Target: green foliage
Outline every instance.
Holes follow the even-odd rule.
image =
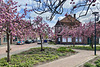
[[[93,50],[95,49],[90,46],[78,46],[72,47],[74,46],[68,46],[68,48],[76,49],[87,50]],[[96,50],[100,51],[100,46],[96,46]]]
[[[74,50],[66,48],[67,47],[61,47],[57,49],[57,51],[62,52],[76,52]]]
[[[42,62],[52,61],[59,58],[61,56],[66,56],[67,52],[60,52],[56,50],[58,49],[48,47],[44,47],[45,51],[39,51],[41,50],[40,46],[39,48],[31,48],[30,50],[26,51],[23,52],[18,54],[14,55],[11,56],[11,60],[8,64],[7,60],[6,62],[7,58],[4,58],[0,59],[0,67],[33,67],[34,65],[39,63]],[[72,51],[70,48],[69,50],[65,49],[68,51]]]
[[[100,62],[100,59],[98,59],[98,60],[94,62],[96,64]]]
[[[100,67],[100,62],[95,65],[98,67]]]
[[[88,62],[84,64],[84,67],[100,67],[100,59],[98,59],[95,62],[93,61],[95,63],[91,64],[91,62],[88,63]],[[94,65],[93,65],[94,64]]]
[[[70,48],[76,49],[87,50],[94,50],[89,46],[74,46],[76,47],[72,47]]]
[[[66,47],[61,47],[57,49],[57,51],[64,52],[68,51],[67,50]]]
[[[84,67],[96,67],[90,63],[86,63],[85,62]]]
[[[48,44],[56,45],[56,44],[53,40],[52,42],[48,42]]]

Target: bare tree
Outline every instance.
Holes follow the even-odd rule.
[[[36,7],[34,7],[34,5],[32,5],[32,8],[35,13],[37,13],[37,14],[43,14],[43,13],[50,12],[51,13],[51,16],[47,19],[52,20],[53,18],[56,14],[62,14],[63,13],[63,9],[64,7],[63,6],[65,2],[69,0],[32,0],[34,2],[38,3],[36,4]],[[89,11],[89,9],[92,11],[91,9],[91,7],[96,6],[97,9],[100,10],[98,7],[98,6],[96,6],[96,4],[100,4],[100,3],[95,3],[96,2],[96,0],[82,0],[82,1],[80,1],[77,4],[75,4],[74,0],[70,0],[70,4],[73,4],[73,8],[72,7],[70,13],[72,13],[81,7],[83,8],[82,11],[80,13],[78,18],[83,16],[86,16]],[[85,10],[87,11],[84,14],[81,13]],[[95,4],[94,4],[95,3]]]

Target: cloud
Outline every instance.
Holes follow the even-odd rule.
[[[92,21],[94,21],[94,17],[95,17],[92,13],[90,9],[86,16],[80,17],[79,20],[80,21],[83,23],[87,22],[85,23],[87,23],[91,20]],[[76,16],[79,17],[79,15],[81,11],[79,11]],[[83,15],[85,12],[87,11],[83,11]],[[96,10],[96,9],[95,8],[95,10]],[[99,17],[100,19],[100,16]]]
[[[50,17],[51,13],[47,12],[40,15],[35,13],[36,12],[32,12],[31,11],[30,16],[34,18],[34,17],[38,16],[42,16],[44,18]]]
[[[32,0],[15,0],[13,1],[17,1],[19,5],[25,5],[27,3],[28,4],[32,4]]]
[[[94,21],[94,17],[96,17],[91,13],[96,12],[100,12],[100,3],[99,0],[97,0],[95,4],[97,6],[92,6],[90,7],[91,9],[90,8],[86,16],[80,17],[79,19],[82,23],[86,23],[84,22],[88,23],[90,20],[93,21]],[[81,15],[85,14],[86,12],[86,10],[83,11],[83,12],[81,11],[83,10],[79,11],[75,14],[77,14],[76,17],[79,17],[79,15],[81,12],[83,13]],[[100,17],[100,13],[99,14],[99,19]],[[93,2],[93,4],[94,4],[94,3]],[[98,5],[98,3],[99,3],[99,4]],[[98,10],[98,8],[99,8],[99,9]]]
[[[98,0],[96,0],[96,5],[99,9],[99,11],[95,6],[90,8],[92,9],[92,11],[90,10],[89,11],[87,15],[83,17],[80,17],[79,20],[83,23],[91,21],[89,20],[94,20],[94,15],[92,15],[92,13],[93,10],[93,12],[96,11],[100,12],[100,5],[100,1]],[[17,11],[19,11],[24,8],[26,7],[24,6],[26,3],[34,6],[35,8],[37,4],[35,1],[31,0],[14,0],[19,2],[17,3],[22,5],[22,7],[17,9],[19,10]],[[59,20],[60,20],[64,18],[64,16],[62,15],[58,15],[60,16],[55,16],[52,21],[47,21],[45,22],[49,23],[50,26],[54,26],[59,18]],[[65,10],[66,9],[65,11],[64,9],[64,12],[65,14],[67,9],[71,9],[72,7],[71,3],[70,5],[71,0],[67,0],[64,4],[63,6]],[[45,21],[46,19],[46,17],[50,17],[51,15],[51,13],[47,12],[41,15],[38,16],[42,16],[44,19]],[[32,17],[31,20],[35,19],[33,18],[39,15],[33,12],[30,12],[30,16]],[[76,4],[83,1],[84,0],[73,0],[75,1],[75,5]],[[81,11],[77,10],[79,11],[76,11],[76,15],[77,13],[76,17],[78,17]],[[33,8],[31,6],[27,6],[28,10],[29,9]],[[84,14],[86,10],[84,10],[82,14]],[[97,4],[98,2],[99,4]],[[46,1],[47,0],[45,0],[45,1]],[[79,7],[79,9],[80,9],[80,8]]]
[[[63,8],[67,8],[65,9],[73,8],[71,7],[78,3],[82,1],[83,0],[76,0],[72,1],[76,3],[74,4],[70,4],[71,0],[66,0],[66,1],[63,6]]]
[[[58,17],[59,19],[60,20],[64,18],[66,16],[62,16]]]

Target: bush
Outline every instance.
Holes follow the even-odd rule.
[[[100,62],[100,59],[98,59],[98,60],[94,62],[96,64]]]
[[[84,67],[96,67],[90,63],[86,63],[85,62]]]
[[[67,49],[66,47],[61,47],[57,49],[57,51],[62,52],[75,52],[75,51],[71,49]]]
[[[61,47],[56,50],[62,52],[69,51],[65,48],[67,47]]]
[[[67,49],[67,52],[75,52],[75,51],[71,49]]]
[[[95,65],[98,67],[100,67],[100,62]]]
[[[78,46],[72,47],[74,46],[68,46],[68,48],[78,49],[85,50],[93,50],[95,49],[90,46]],[[100,46],[96,46],[96,50],[100,51]]]
[[[56,43],[52,41],[53,42],[48,42],[48,44],[51,44],[56,45]]]
[[[76,49],[87,50],[94,50],[89,46],[78,46],[72,47],[72,46],[68,48],[71,48]]]

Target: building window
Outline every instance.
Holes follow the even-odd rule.
[[[75,42],[78,42],[78,37],[76,37]]]
[[[3,42],[7,42],[7,37],[5,36],[4,35]]]
[[[68,42],[72,42],[72,38],[70,37],[68,37]]]
[[[82,42],[82,38],[80,37],[76,37],[75,42]]]
[[[99,38],[99,45],[100,43],[100,36]]]
[[[58,27],[58,33],[62,32],[61,31],[61,27]]]
[[[66,38],[62,38],[62,42],[66,42]]]
[[[79,39],[79,42],[82,42],[81,36]]]
[[[58,41],[60,41],[60,37],[59,36]]]

